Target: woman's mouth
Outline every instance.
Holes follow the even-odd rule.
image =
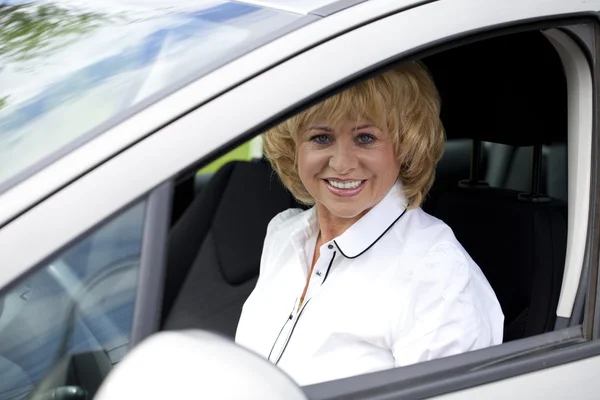
[[[368,180],[347,180],[327,179],[323,179],[328,189],[334,194],[338,196],[347,197],[351,197],[356,195],[361,192],[365,185]]]

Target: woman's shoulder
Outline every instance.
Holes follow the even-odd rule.
[[[304,219],[309,210],[303,210],[299,208],[290,208],[279,213],[274,216],[269,223],[267,229],[267,236],[275,233],[285,228],[291,228]]]
[[[397,225],[395,231],[398,238],[404,242],[406,248],[412,249],[414,254],[422,256],[429,255],[445,249],[455,256],[463,255],[467,254],[456,238],[451,228],[441,220],[427,213],[420,208],[409,210],[406,220],[402,223]]]
[[[290,251],[291,238],[298,229],[304,225],[304,221],[308,219],[310,210],[303,210],[299,208],[291,208],[279,213],[272,218],[268,225],[264,241],[261,262],[261,276],[264,276],[266,270],[268,270],[272,261],[282,254]]]
[[[414,209],[407,227],[403,233],[407,240],[405,248],[410,249],[410,265],[414,266],[411,273],[415,287],[419,287],[418,292],[420,297],[425,298],[429,301],[446,301],[453,298],[459,298],[462,302],[473,303],[475,308],[497,315],[501,315],[501,311],[493,290],[479,267],[455,236],[451,228],[441,220],[434,217],[419,209]]]
[[[314,213],[313,209],[304,210],[299,208],[290,208],[275,215],[268,224],[264,242],[265,248],[278,247],[284,243],[288,243],[295,232],[306,227],[312,219]]]
[[[396,234],[403,244],[403,265],[411,265],[410,272],[414,279],[430,282],[435,281],[442,286],[461,280],[465,283],[473,279],[479,280],[482,276],[479,268],[455,236],[451,228],[441,220],[430,215],[418,208],[411,211],[405,223],[396,230]]]

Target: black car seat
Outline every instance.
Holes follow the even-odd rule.
[[[202,192],[190,205],[173,227],[170,233],[166,283],[163,305],[163,329],[200,328],[218,332],[230,337],[234,336],[243,304],[255,286],[258,275],[263,242],[269,221],[278,213],[291,207],[299,207],[292,196],[282,185],[267,163],[259,160],[250,162],[235,161],[227,164],[218,170]]]
[[[426,212],[431,213],[435,206],[439,194],[456,186],[457,182],[469,178],[470,174],[470,164],[472,149],[472,140],[464,138],[446,140],[444,152],[436,168],[435,179],[433,184],[421,207]],[[482,148],[480,156],[481,168],[485,169],[487,165],[487,148]]]
[[[476,156],[483,141],[519,147],[533,146],[536,150],[529,160],[534,174],[530,194],[503,188],[493,188],[479,180],[482,175],[476,157],[472,160],[471,178],[439,194],[430,212],[447,223],[453,230],[456,236],[485,274],[496,293],[505,315],[505,341],[542,333],[553,329],[565,261],[567,226],[567,207],[564,201],[550,198],[541,193],[542,145],[548,141],[565,139],[567,132],[567,96],[565,79],[560,60],[555,50],[540,32],[527,32],[493,39],[463,47],[429,58],[427,64],[438,86],[442,102],[442,117],[448,138],[473,138]]]

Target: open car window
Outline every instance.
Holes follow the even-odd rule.
[[[421,59],[431,73],[442,98],[442,119],[447,130],[446,150],[436,172],[436,181],[422,209],[447,222],[459,240],[482,269],[500,301],[505,317],[504,336],[506,344],[553,332],[557,322],[557,309],[566,261],[567,245],[577,247],[577,243],[567,242],[567,230],[575,227],[569,221],[573,193],[569,191],[574,159],[567,157],[567,136],[582,134],[568,128],[567,81],[560,56],[550,41],[548,31],[533,30],[503,35],[437,52]],[[239,159],[220,165],[205,185],[201,195],[191,200],[179,222],[173,226],[168,264],[165,302],[168,306],[163,321],[163,329],[198,328],[212,330],[233,338],[244,301],[254,288],[258,276],[262,246],[268,223],[275,215],[289,208],[303,208],[286,189],[265,159],[245,160]],[[520,64],[515,66],[508,54],[522,55]],[[499,346],[498,354],[519,345],[505,347]],[[474,157],[478,160],[476,170],[472,170]],[[573,319],[571,326],[577,326],[582,321]],[[497,79],[502,75],[508,82]]]

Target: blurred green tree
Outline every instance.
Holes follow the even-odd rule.
[[[100,26],[107,18],[102,13],[83,11],[73,8],[69,8],[48,2],[40,3],[29,2],[18,4],[0,4],[0,72],[4,64],[12,62],[23,62],[53,51],[68,44],[78,36],[86,33]],[[7,105],[10,96],[0,96],[0,110]]]
[[[21,61],[33,58],[45,51],[51,51],[68,43],[79,35],[87,32],[99,26],[105,18],[101,13],[83,11],[58,5],[53,3],[45,2],[43,3],[0,4],[0,59],[15,61]]]

